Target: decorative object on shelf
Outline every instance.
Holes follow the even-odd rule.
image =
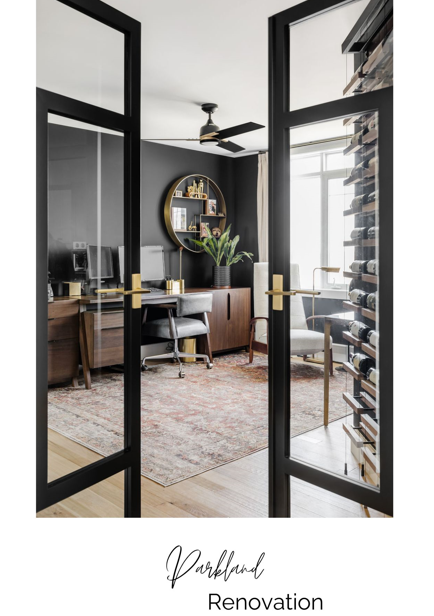
[[[212,257],[216,264],[213,269],[214,288],[230,288],[230,266],[242,261],[245,256],[252,261],[253,253],[242,251],[235,253],[235,250],[239,241],[239,235],[235,236],[231,241],[230,234],[231,225],[230,224],[225,232],[218,238],[214,237],[208,226],[206,229],[206,236],[204,240],[191,240],[197,245],[201,247],[208,255]],[[222,266],[221,262],[224,256],[226,260],[226,265]]]
[[[187,230],[186,224],[186,220],[187,212],[186,208],[172,207],[172,224],[174,229],[179,230]]]
[[[177,197],[182,197],[182,191],[180,190],[175,190],[174,196]]]
[[[222,192],[214,181],[202,175],[192,174],[180,178],[174,182],[167,194],[164,207],[164,218],[167,230],[171,238],[178,247],[182,245],[186,251],[197,253],[204,251],[190,240],[194,237],[200,237],[201,221],[210,220],[205,212],[207,197],[215,201],[216,213],[213,217],[219,220],[211,226],[218,226],[223,234],[226,226],[226,204]],[[185,223],[180,227],[173,214],[179,203],[183,203],[185,212]],[[182,191],[184,201],[175,197],[175,191]],[[200,187],[203,193],[193,193],[195,182],[197,191]]]
[[[209,215],[217,215],[217,200],[215,199],[208,199],[206,203],[206,214]]]
[[[209,225],[209,223],[207,222],[201,222],[200,225],[200,236],[201,238],[205,238],[208,237]]]
[[[199,182],[198,183],[198,193],[202,196],[203,196],[204,190],[204,185],[203,178],[200,178]]]
[[[219,227],[216,227],[212,228],[211,232],[214,237],[218,239],[219,238],[221,237],[222,233],[221,229]]]

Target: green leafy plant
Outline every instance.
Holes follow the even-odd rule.
[[[213,258],[217,266],[221,266],[221,262],[224,256],[226,260],[226,266],[232,265],[240,261],[243,261],[243,257],[248,257],[252,262],[253,253],[242,251],[235,254],[235,250],[240,238],[238,234],[232,239],[229,238],[231,226],[230,224],[227,229],[222,234],[220,238],[215,238],[207,226],[206,229],[207,237],[202,240],[191,239],[192,242],[204,250],[207,254]]]

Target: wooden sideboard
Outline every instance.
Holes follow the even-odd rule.
[[[249,325],[251,317],[251,288],[210,289],[199,289],[205,291],[211,291],[213,294],[213,310],[208,316],[210,328],[210,336],[212,353],[230,350],[249,346]],[[198,352],[205,352],[205,341],[199,338],[198,343]]]

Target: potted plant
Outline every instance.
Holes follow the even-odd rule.
[[[230,266],[243,260],[243,257],[248,257],[252,262],[253,253],[242,251],[235,253],[235,250],[240,238],[238,234],[232,239],[229,238],[231,226],[230,224],[225,232],[218,238],[213,235],[207,226],[206,228],[207,237],[202,240],[190,240],[205,251],[208,255],[212,257],[216,264],[213,268],[213,286],[216,288],[230,288],[231,284],[230,275]],[[225,257],[226,264],[221,266],[222,258]]]

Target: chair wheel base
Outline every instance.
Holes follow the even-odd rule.
[[[180,371],[179,374],[179,378],[185,378],[185,373],[184,373]]]
[[[213,367],[213,363],[209,362],[207,364],[207,369],[212,369]]]
[[[149,368],[146,364],[142,364],[141,369],[143,371],[148,371],[149,369]]]

